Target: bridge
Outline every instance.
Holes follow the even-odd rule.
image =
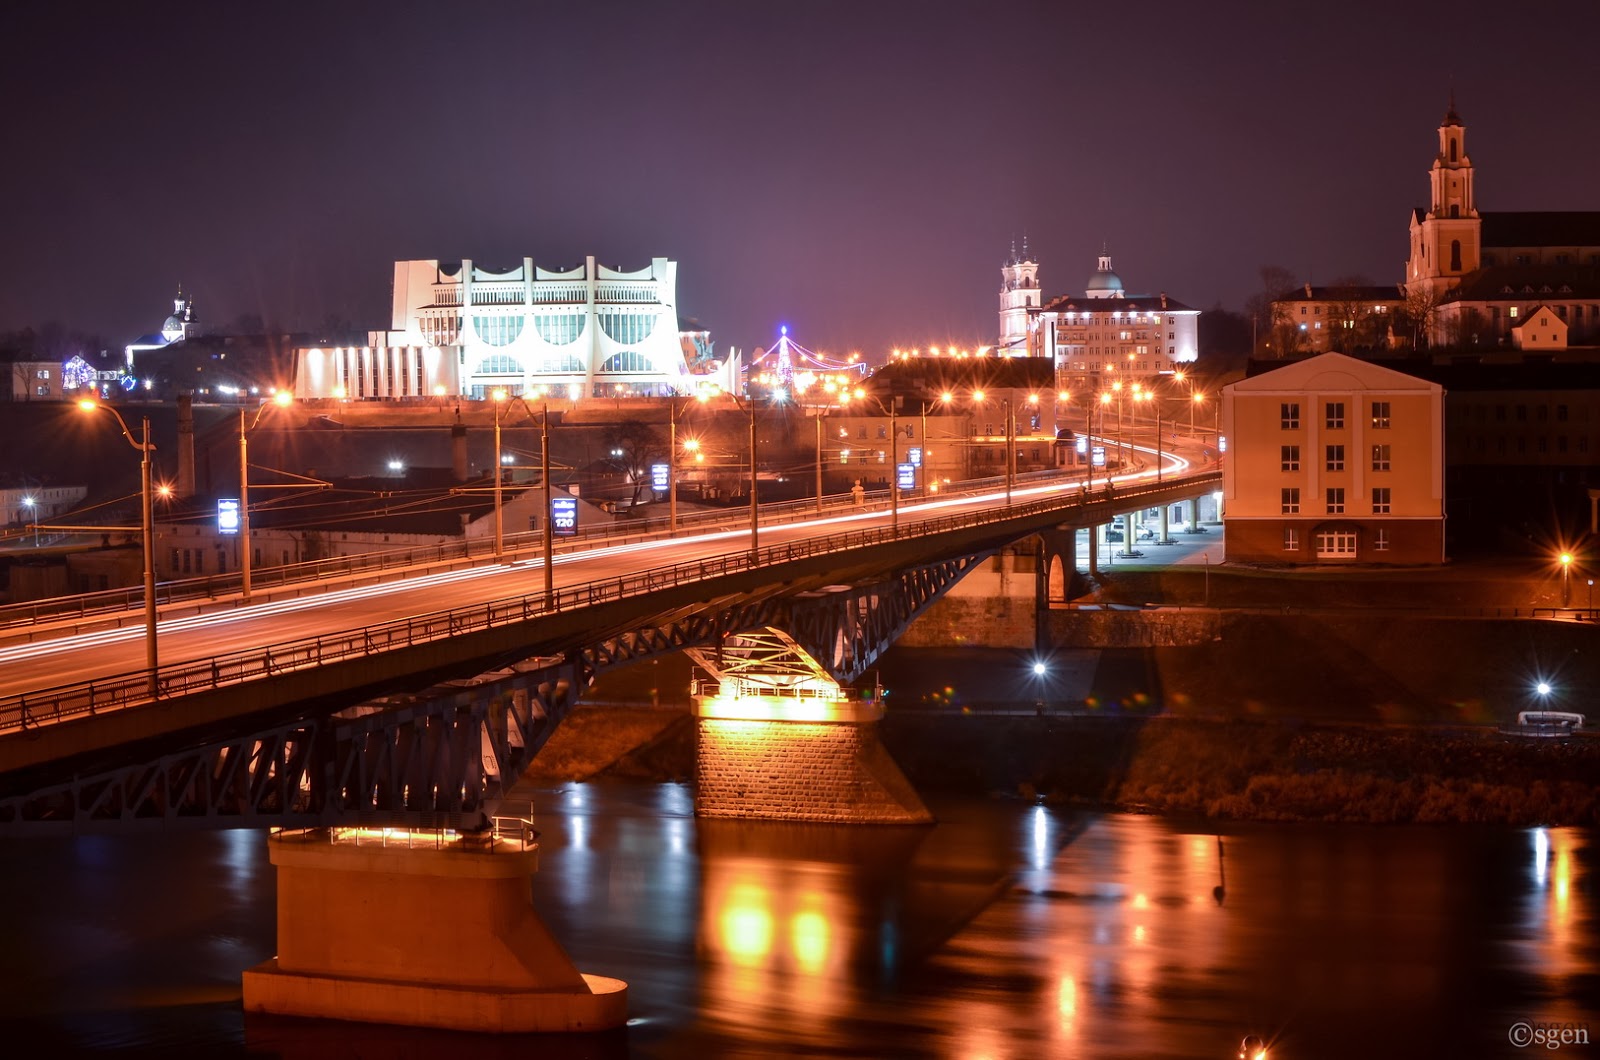
[[[278,955],[243,974],[246,1010],[482,1031],[573,1031],[617,1027],[626,1020],[626,983],[579,972],[534,911],[526,878],[537,868],[536,832],[503,798],[599,671],[667,652],[689,651],[717,680],[696,691],[698,814],[829,821],[922,823],[928,811],[876,739],[881,700],[845,689],[921,613],[976,564],[1017,539],[1100,525],[1136,510],[1191,499],[1220,486],[1219,469],[1158,453],[1156,466],[1092,487],[1076,474],[1048,474],[911,502],[769,512],[760,525],[598,539],[552,556],[531,545],[494,557],[452,557],[281,585],[250,600],[172,589],[156,627],[163,666],[146,670],[142,600],[30,609],[0,628],[0,833],[179,826],[273,828],[268,847],[278,875]],[[395,907],[453,910],[394,930]],[[1062,579],[1059,551],[1040,569],[1041,589]]]
[[[1150,469],[1087,490],[1081,476],[1053,474],[1021,482],[1009,497],[991,488],[898,506],[843,506],[761,530],[755,551],[747,528],[599,540],[555,557],[552,594],[543,593],[543,557],[535,546],[507,554],[506,561],[384,571],[371,583],[288,587],[278,596],[168,604],[158,627],[163,664],[153,677],[145,670],[138,608],[0,627],[0,827],[149,819],[157,805],[135,806],[128,796],[130,757],[144,766],[200,746],[211,763],[265,740],[290,757],[294,747],[323,740],[326,720],[355,708],[361,717],[341,723],[346,754],[399,740],[396,713],[377,704],[406,702],[405,725],[507,695],[520,705],[478,737],[496,746],[486,774],[474,776],[461,745],[449,750],[444,767],[465,773],[427,777],[436,796],[424,807],[414,796],[385,804],[372,792],[355,803],[308,795],[278,806],[235,804],[239,824],[282,825],[359,814],[363,820],[418,823],[420,816],[459,823],[488,804],[502,779],[509,785],[597,672],[653,655],[714,643],[733,633],[771,627],[787,629],[840,682],[855,680],[907,624],[976,563],[1011,542],[1052,527],[1093,527],[1128,512],[1192,497],[1219,487],[1220,471],[1169,455],[1160,483]],[[173,791],[160,800],[160,817],[199,816],[222,825],[235,794],[199,806]],[[444,685],[456,706],[423,708],[407,697]],[[84,803],[89,776],[125,793],[93,806]]]

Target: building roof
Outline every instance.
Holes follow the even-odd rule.
[[[1576,265],[1538,265],[1534,266],[1489,266],[1463,275],[1460,283],[1445,296],[1445,302],[1468,301],[1501,301],[1524,302],[1531,298],[1561,300],[1573,298],[1586,299],[1600,298],[1600,267]]]
[[[1332,352],[1301,359],[1277,362],[1251,360],[1246,378],[1225,388],[1229,391],[1270,393],[1333,390],[1419,391],[1439,389],[1438,385],[1416,375],[1401,371],[1370,361]]]
[[[1600,211],[1541,211],[1507,212],[1480,212],[1481,221],[1480,240],[1483,249],[1527,247],[1600,247]]]
[[[1404,301],[1405,296],[1402,284],[1362,286],[1342,285],[1317,286],[1308,284],[1275,299],[1278,302],[1373,301]]]
[[[1162,313],[1171,312],[1199,312],[1199,310],[1164,295],[1137,295],[1106,298],[1092,298],[1070,295],[1060,296],[1039,309],[1030,312]]]

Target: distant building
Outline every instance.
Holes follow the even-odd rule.
[[[690,392],[691,386],[676,310],[676,262],[657,257],[644,269],[623,272],[598,265],[592,256],[573,269],[545,270],[528,258],[509,268],[491,268],[473,262],[405,261],[395,262],[391,328],[370,333],[365,345],[314,346],[297,351],[296,397],[395,400],[455,395],[483,398],[501,387],[514,394],[544,390],[572,397],[656,396]]]
[[[1163,294],[1127,295],[1122,279],[1113,270],[1109,253],[1103,253],[1082,297],[1062,296],[1031,312],[1038,354],[1055,364],[1059,390],[1096,390],[1118,379],[1139,380],[1169,374],[1196,359],[1198,348],[1198,319],[1201,312]]]
[[[1511,331],[1539,304],[1549,305],[1567,325],[1572,344],[1600,343],[1600,211],[1526,212],[1480,212],[1476,202],[1474,169],[1465,145],[1465,128],[1452,103],[1438,130],[1438,150],[1430,172],[1430,204],[1412,210],[1405,286],[1413,315],[1420,319],[1424,339],[1434,345],[1497,346],[1509,344]]]
[[[1307,284],[1293,293],[1272,302],[1273,320],[1295,330],[1296,351],[1313,353],[1384,349],[1392,345],[1392,327],[1407,302],[1403,285],[1349,285],[1315,286]]]
[[[1271,564],[1385,563],[1390,564],[1436,564],[1445,559],[1445,478],[1444,389],[1439,384],[1339,353],[1326,353],[1248,377],[1223,389],[1222,432],[1229,442],[1224,464],[1225,545],[1228,561]]]
[[[124,347],[125,366],[130,374],[137,374],[137,364],[143,354],[162,349],[199,333],[199,325],[193,301],[184,295],[180,283],[173,304],[173,313],[167,317],[159,331],[142,336]]]
[[[1030,318],[1030,311],[1040,308],[1041,294],[1038,279],[1038,263],[1031,258],[1025,236],[1020,256],[1013,242],[1010,255],[1002,268],[1002,287],[1000,293],[1000,335],[995,351],[1002,356],[1032,356],[1030,337],[1036,322]]]

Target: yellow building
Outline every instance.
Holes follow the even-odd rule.
[[[1440,385],[1342,354],[1328,353],[1258,374],[1223,389],[1222,428],[1228,443],[1224,464],[1225,548],[1228,561],[1281,564],[1373,563],[1412,565],[1444,561],[1444,391]]]

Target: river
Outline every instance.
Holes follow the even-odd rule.
[[[1600,1057],[1600,923],[1596,916],[1597,834],[1577,829],[1224,825],[981,800],[932,802],[940,824],[923,828],[836,827],[696,821],[688,789],[675,785],[572,784],[538,793],[535,810],[544,839],[534,903],[582,969],[630,982],[630,1026],[605,1035],[513,1039],[243,1016],[238,973],[274,952],[274,879],[260,832],[184,833],[5,841],[0,887],[9,921],[0,950],[0,1039],[9,1055],[68,1055],[99,1050],[148,1055],[675,1057],[765,1056],[1027,1058],[1072,1057],[1231,1057],[1246,1032],[1270,1039],[1273,1058],[1524,1056],[1511,1039],[1529,1029],[1587,1028],[1593,1044],[1565,1043],[1563,1052]],[[395,910],[395,930],[438,910]]]

